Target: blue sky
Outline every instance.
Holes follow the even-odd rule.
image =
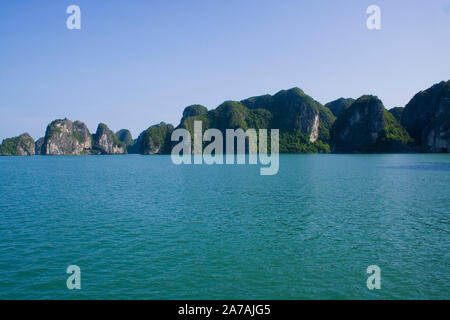
[[[213,0],[157,1],[117,0],[112,1],[90,0],[1,0],[0,5],[0,139],[28,132],[36,139],[44,135],[47,124],[58,117],[84,121],[93,133],[99,122],[104,122],[114,131],[123,128],[130,129],[134,137],[151,125],[163,121],[177,125],[184,107],[196,103],[203,104],[210,110],[226,100],[236,100],[298,86],[322,104],[340,97],[358,97],[364,94],[379,95],[387,108],[405,105],[415,93],[450,77],[450,0],[398,0],[394,1],[364,0],[319,1]],[[366,9],[371,3],[381,7],[382,30],[372,32],[366,28]],[[73,4],[80,6],[82,15],[81,30],[67,30],[66,25],[66,8]]]

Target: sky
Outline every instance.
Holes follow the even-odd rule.
[[[132,132],[134,138],[149,126],[163,121],[177,125],[186,106],[199,103],[211,110],[226,100],[238,100],[257,95],[274,94],[280,90],[298,87],[323,104],[341,97],[358,97],[364,94],[377,95],[388,109],[397,106],[404,106],[416,93],[450,77],[450,0],[339,0],[279,0],[275,1],[259,0],[141,0],[0,0],[0,140],[27,132],[36,140],[44,135],[47,124],[56,119],[66,118],[84,121],[93,134],[99,122],[105,122],[114,132],[125,127]],[[381,8],[381,30],[368,30],[366,8],[373,3]],[[78,5],[81,10],[81,30],[69,30],[66,26],[68,5]]]

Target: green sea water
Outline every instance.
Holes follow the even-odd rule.
[[[158,156],[0,157],[0,299],[408,299],[450,299],[450,155],[414,155],[280,155],[280,172],[273,176],[261,176],[256,165],[173,165],[169,156]],[[81,267],[81,290],[68,290],[66,269],[70,264]],[[369,290],[366,285],[368,265],[378,265],[381,269],[381,290]]]

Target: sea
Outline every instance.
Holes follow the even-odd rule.
[[[168,155],[62,156],[0,157],[0,299],[323,299],[450,299],[450,154],[385,154],[367,155],[303,154],[299,155],[280,155],[279,173],[271,176],[260,175],[260,165],[174,165]],[[69,289],[70,266],[78,266],[80,289]],[[374,275],[379,279],[379,288],[368,285]],[[371,272],[370,265],[379,267],[378,275]]]

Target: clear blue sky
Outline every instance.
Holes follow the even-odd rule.
[[[382,0],[276,1],[254,0],[186,0],[182,1],[92,0],[0,0],[0,139],[28,132],[36,139],[44,135],[46,124],[59,117],[84,121],[93,133],[99,122],[104,122],[114,131],[123,128],[130,129],[134,137],[151,125],[163,121],[177,125],[185,106],[199,102],[211,110],[225,100],[236,100],[298,86],[322,104],[340,97],[358,97],[364,94],[379,95],[387,108],[405,105],[415,93],[450,77],[450,0],[444,0]],[[366,8],[371,4],[380,5],[382,15],[382,31],[369,31],[366,27]],[[67,30],[65,9],[72,4],[80,5],[82,13],[82,30]]]

